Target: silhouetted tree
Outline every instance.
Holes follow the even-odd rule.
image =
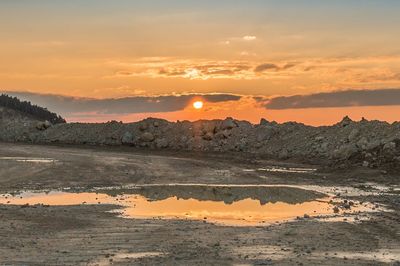
[[[65,119],[55,113],[49,111],[45,108],[35,105],[34,105],[27,101],[22,101],[15,97],[10,96],[5,94],[0,94],[0,105],[7,108],[12,109],[29,114],[36,118],[40,120],[47,120],[53,124],[66,123]]]

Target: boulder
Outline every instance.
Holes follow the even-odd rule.
[[[229,130],[235,127],[237,127],[237,124],[233,118],[226,118],[226,119],[222,121],[220,128],[222,130]]]
[[[231,136],[231,132],[228,130],[222,130],[224,131],[220,131],[215,134],[215,137],[218,139],[226,139],[230,137]]]
[[[287,149],[283,149],[279,152],[278,157],[279,159],[284,160],[288,159],[289,158],[289,154]]]
[[[366,150],[368,146],[368,141],[366,137],[363,137],[357,142],[357,146],[363,150]]]
[[[216,123],[213,121],[209,121],[202,124],[202,131],[203,135],[209,134],[207,133],[214,134],[216,131]]]
[[[168,140],[164,138],[160,138],[162,139],[157,139],[155,143],[156,143],[156,147],[159,149],[167,148],[169,145]]]
[[[206,133],[205,136],[204,134],[202,138],[205,140],[210,141],[212,140],[214,135],[210,132]]]
[[[262,125],[260,126],[264,125],[268,125],[271,123],[269,121],[264,118],[261,118],[259,125]]]
[[[355,128],[356,129],[353,129],[350,133],[348,137],[348,140],[351,142],[355,140],[358,136],[360,132],[359,129]]]
[[[261,126],[259,127],[258,127],[255,133],[256,134],[256,138],[257,142],[261,142],[267,140],[268,140],[273,136],[274,132],[274,128],[271,126]]]
[[[43,122],[39,122],[36,124],[36,128],[39,130],[45,130],[51,127],[52,125],[49,121],[45,121]]]
[[[132,133],[130,132],[125,132],[122,137],[121,140],[122,144],[133,144],[134,142],[134,137]]]
[[[394,155],[396,151],[396,143],[392,142],[390,142],[386,143],[383,147],[383,153],[386,155]]]
[[[355,144],[350,144],[339,147],[339,149],[335,150],[333,156],[334,154],[334,157],[340,160],[344,160],[348,159],[358,152],[358,149]]]
[[[337,125],[341,127],[345,127],[349,125],[354,121],[352,120],[347,116],[345,116],[342,120],[342,121],[337,124]]]
[[[150,142],[154,141],[155,138],[153,134],[149,132],[146,132],[142,134],[140,138],[141,141],[146,142]]]
[[[143,121],[142,121],[139,126],[139,130],[142,131],[144,131],[148,129],[148,125],[147,122]]]

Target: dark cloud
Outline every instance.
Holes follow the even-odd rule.
[[[341,107],[364,106],[377,106],[400,105],[400,89],[378,89],[374,90],[356,90],[338,91],[305,95],[300,95],[277,97],[269,99],[254,99],[263,104],[264,107],[268,109],[286,109],[309,108]]]
[[[124,76],[130,76],[134,74],[133,72],[127,71],[119,71],[118,70],[117,75]]]
[[[254,70],[254,72],[263,72],[267,70],[275,70],[275,71],[280,69],[277,65],[268,63],[266,64],[262,64],[257,66]]]
[[[280,66],[275,64],[269,63],[264,63],[266,64],[262,64],[255,67],[254,71],[255,73],[259,73],[264,72],[269,70],[276,71],[281,71],[286,70],[292,68],[296,66],[296,64],[292,63],[287,63],[284,65]]]
[[[288,63],[286,64],[282,67],[280,68],[284,70],[292,68],[296,66],[297,65],[292,63]]]
[[[40,94],[25,92],[4,92],[7,94],[18,97],[23,100],[27,100],[33,103],[47,108],[52,111],[67,117],[80,113],[113,114],[151,113],[156,112],[170,112],[182,110],[187,106],[196,98],[201,98],[208,102],[217,103],[217,102],[236,101],[240,100],[241,96],[229,94],[199,94],[177,95],[172,95],[149,97],[141,96],[109,99],[78,98],[56,95]]]

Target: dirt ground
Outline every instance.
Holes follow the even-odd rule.
[[[88,191],[94,188],[147,184],[276,184],[323,187],[350,187],[340,192],[347,200],[366,201],[385,206],[392,211],[371,213],[368,219],[354,223],[349,221],[323,221],[316,219],[300,219],[295,221],[258,226],[237,227],[212,224],[203,221],[146,219],[125,219],[107,211],[117,208],[109,205],[47,206],[28,206],[0,205],[0,265],[213,265],[400,265],[400,174],[377,170],[359,168],[336,171],[312,166],[286,162],[274,162],[247,155],[235,154],[213,154],[166,152],[152,152],[122,148],[30,145],[0,143],[0,194],[29,190],[56,190],[68,187],[77,191]],[[264,171],[271,166],[318,168],[315,172],[296,173]],[[51,163],[23,163],[7,159],[11,157],[50,158],[56,160]],[[366,193],[352,194],[352,187]]]

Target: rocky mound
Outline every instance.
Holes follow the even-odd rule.
[[[229,118],[222,120],[202,120],[194,122],[185,121],[169,122],[165,120],[149,118],[139,122],[126,124],[114,121],[106,123],[93,124],[77,123],[69,123],[52,125],[48,123],[26,118],[19,114],[13,114],[17,119],[8,119],[10,110],[2,108],[0,112],[0,141],[18,141],[40,143],[86,144],[95,145],[122,145],[152,149],[163,149],[197,151],[228,152],[246,152],[283,160],[290,159],[297,159],[318,164],[327,164],[336,166],[357,165],[374,168],[382,166],[399,167],[400,163],[400,122],[389,124],[385,122],[364,120],[356,122],[347,117],[337,124],[332,126],[314,127],[292,122],[280,124],[263,120],[258,124],[252,124],[246,121],[240,121]]]
[[[30,141],[32,137],[30,137],[32,133],[36,132],[36,127],[39,123],[43,123],[26,114],[16,110],[0,107],[0,140],[7,141]]]

